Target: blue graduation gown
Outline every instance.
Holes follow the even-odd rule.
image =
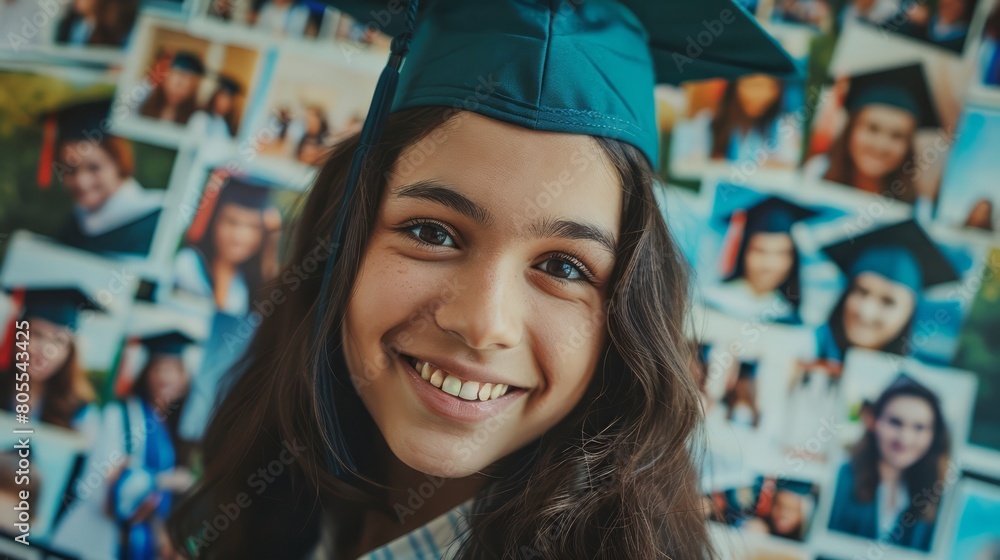
[[[161,213],[161,209],[157,209],[135,220],[101,234],[92,236],[85,234],[74,217],[70,220],[57,236],[57,240],[64,244],[84,250],[103,254],[112,253],[143,256],[148,255],[153,239],[157,223]]]
[[[850,463],[846,463],[841,468],[838,475],[833,505],[830,516],[829,529],[847,533],[860,537],[874,540],[878,539],[878,527],[880,522],[877,517],[878,504],[876,500],[866,503],[859,503],[853,497],[855,474]],[[908,524],[902,523],[905,512],[896,521],[896,525],[890,532],[886,542],[899,546],[929,551],[934,524],[921,519]]]

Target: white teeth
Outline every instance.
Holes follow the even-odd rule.
[[[467,401],[485,401],[498,398],[508,392],[509,386],[505,384],[482,383],[474,381],[468,381],[464,382],[459,378],[433,367],[429,362],[416,361],[413,368],[420,374],[421,378],[447,393]]]
[[[461,385],[461,389],[458,396],[463,399],[468,400],[477,400],[480,390],[480,383],[473,381],[466,381]]]
[[[435,370],[431,376],[429,382],[436,387],[441,388],[444,381],[444,374],[439,370]]]
[[[454,396],[459,396],[463,384],[460,379],[449,374],[445,379],[443,384],[441,387],[442,390]]]

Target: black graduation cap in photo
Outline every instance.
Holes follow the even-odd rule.
[[[204,65],[200,57],[196,54],[189,51],[179,51],[173,58],[170,67],[176,69],[182,70],[199,75],[205,75],[205,70]]]
[[[76,330],[80,313],[85,311],[106,312],[105,308],[78,288],[66,287],[29,288],[25,290],[22,316],[26,319],[42,319],[72,330]]]
[[[919,128],[936,128],[941,126],[925,73],[922,64],[916,64],[858,75],[851,77],[849,89],[844,107],[853,112],[871,104],[879,104],[892,106],[906,111],[915,116]]]
[[[181,356],[186,347],[196,342],[193,338],[178,330],[172,330],[142,337],[139,341],[146,349],[149,356],[158,355],[177,356]]]
[[[745,236],[757,233],[789,233],[796,222],[802,221],[818,216],[820,212],[799,205],[782,198],[771,196],[747,209],[736,210],[723,217],[728,223],[737,212],[746,212]]]
[[[233,78],[223,75],[219,75],[217,79],[218,86],[221,90],[225,91],[231,95],[238,95],[242,90],[241,85]]]
[[[910,288],[918,295],[924,290],[936,285],[959,280],[959,274],[946,257],[915,221],[910,220],[872,231],[858,237],[824,247],[823,251],[851,279],[864,272],[872,272]]]
[[[61,142],[81,141],[98,138],[108,134],[109,122],[104,122],[109,116],[112,103],[110,99],[99,99],[70,104],[42,114],[40,119],[42,124],[43,137],[36,178],[38,186],[44,189],[51,186],[56,145]]]
[[[55,117],[58,129],[57,138],[62,141],[69,141],[86,140],[90,138],[99,138],[107,133],[108,123],[101,123],[109,117],[112,104],[111,99],[101,99],[64,106],[48,114]]]
[[[219,206],[232,203],[245,207],[260,210],[266,210],[270,205],[271,189],[264,185],[251,179],[231,176],[220,191],[218,203]]]

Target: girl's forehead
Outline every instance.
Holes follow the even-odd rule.
[[[396,162],[388,184],[388,198],[398,197],[404,187],[418,183],[431,182],[449,186],[493,213],[510,217],[555,214],[582,214],[601,219],[606,227],[617,227],[622,195],[621,179],[604,151],[591,136],[530,130],[471,113],[461,113],[403,152]]]

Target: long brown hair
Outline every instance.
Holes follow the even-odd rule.
[[[906,483],[910,499],[910,511],[917,520],[931,521],[935,519],[941,495],[935,490],[939,482],[943,481],[947,472],[950,448],[950,439],[942,413],[938,397],[928,389],[916,383],[908,383],[886,389],[873,406],[873,418],[878,419],[892,400],[899,397],[908,396],[920,398],[932,409],[934,417],[932,442],[926,454],[904,471],[902,480]],[[855,473],[855,483],[852,494],[859,503],[870,503],[875,500],[876,489],[879,482],[878,466],[879,456],[878,445],[873,429],[868,429],[852,451],[851,464]]]
[[[67,336],[67,340],[59,342],[69,344],[69,351],[66,359],[44,383],[45,387],[41,417],[41,421],[47,423],[69,429],[73,429],[72,422],[77,413],[85,406],[96,400],[96,394],[87,377],[85,371],[78,362],[75,342]],[[9,408],[13,401],[14,382],[3,383],[0,392],[0,407]],[[10,380],[14,379],[14,370],[10,370],[7,375],[1,377]]]
[[[857,123],[860,110],[850,111],[848,121],[843,131],[833,144],[829,152],[829,168],[822,179],[846,185],[855,185],[856,178],[856,167],[849,150],[849,144]],[[912,136],[907,151],[900,166],[883,179],[881,187],[881,194],[903,202],[914,203],[916,199],[916,193],[913,178],[913,172],[915,168],[915,154]]]
[[[654,174],[638,150],[619,141],[596,139],[622,182],[623,202],[620,244],[606,307],[599,323],[609,334],[599,369],[584,398],[559,426],[490,468],[491,480],[477,495],[459,557],[469,559],[532,556],[544,558],[649,558],[700,559],[712,556],[699,495],[692,437],[700,432],[701,406],[691,364],[691,349],[684,336],[687,304],[686,265],[669,234],[654,198]],[[325,336],[311,337],[321,277],[317,273],[300,281],[284,272],[266,288],[269,295],[281,289],[288,299],[262,322],[250,346],[254,350],[231,372],[205,437],[205,475],[191,495],[178,506],[168,524],[178,550],[200,557],[296,557],[308,553],[316,544],[321,508],[338,524],[347,524],[363,508],[388,508],[371,474],[371,438],[381,437],[349,380],[339,344],[339,332],[388,175],[401,152],[452,120],[442,106],[406,110],[389,117],[383,140],[373,148],[350,205],[352,210],[340,259],[334,266],[328,312],[319,322]],[[303,206],[296,229],[290,267],[307,263],[332,227],[359,136],[355,135],[338,145],[322,169]],[[297,459],[255,494],[248,485],[255,473],[291,448]],[[208,530],[221,505],[234,503],[242,494],[253,501],[224,529]],[[340,450],[347,448],[359,472],[345,473],[348,462]],[[324,357],[332,367],[315,368],[316,356]]]
[[[152,92],[147,100],[142,106],[139,113],[144,116],[156,119],[160,119],[160,115],[167,104],[166,94],[163,90],[163,85],[159,84]],[[195,95],[178,105],[175,118],[173,122],[180,124],[187,124],[191,117],[198,108]]]
[[[727,159],[732,136],[738,133],[747,134],[753,129],[770,142],[776,142],[775,134],[772,128],[780,115],[784,98],[784,84],[780,84],[780,92],[765,112],[761,116],[755,118],[748,115],[740,103],[738,93],[738,80],[733,80],[728,83],[721,101],[719,113],[711,122],[712,140],[711,157]]]

